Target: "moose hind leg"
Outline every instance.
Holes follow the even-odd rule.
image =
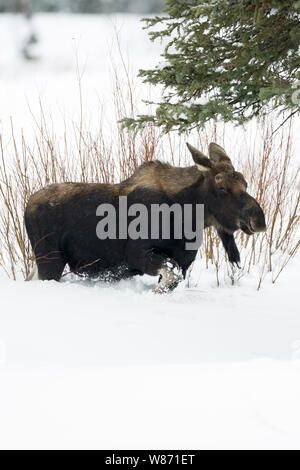
[[[39,280],[54,280],[59,281],[61,277],[66,264],[66,260],[64,259],[64,255],[60,249],[59,245],[56,240],[48,240],[46,239],[37,244],[34,250],[35,258],[37,266]]]
[[[65,267],[66,263],[60,258],[59,259],[51,260],[43,260],[37,261],[38,273],[38,279],[41,280],[52,280],[59,281],[61,277]]]

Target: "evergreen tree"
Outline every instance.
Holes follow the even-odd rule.
[[[164,89],[161,102],[157,104],[155,114],[138,116],[136,120],[127,118],[123,120],[124,126],[131,128],[141,127],[148,122],[153,122],[165,131],[176,129],[180,132],[203,126],[210,119],[235,122],[240,124],[264,112],[266,104],[270,104],[281,111],[288,110],[290,115],[300,111],[300,93],[296,92],[297,82],[300,78],[300,0],[167,0],[164,16],[144,20],[151,40],[162,40],[165,45],[163,56],[165,60],[152,70],[141,70],[138,75],[143,77],[145,82],[163,85]]]

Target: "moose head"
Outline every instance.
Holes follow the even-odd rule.
[[[187,144],[197,168],[202,172],[204,172],[206,188],[205,188],[209,195],[207,199],[208,211],[216,221],[216,227],[221,229],[231,234],[239,229],[249,235],[266,230],[265,217],[262,209],[259,204],[247,191],[247,183],[243,175],[235,170],[231,161],[224,149],[215,143],[209,144],[209,158],[200,151],[189,144]]]

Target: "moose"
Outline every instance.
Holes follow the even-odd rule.
[[[98,222],[97,207],[103,203],[118,207],[120,196],[126,196],[129,204],[143,203],[148,207],[154,204],[179,204],[179,206],[200,204],[204,206],[204,228],[214,226],[221,240],[230,262],[239,268],[240,254],[234,239],[234,232],[241,230],[249,235],[266,230],[264,213],[258,202],[247,192],[247,183],[243,175],[235,170],[231,161],[223,148],[215,143],[210,143],[208,157],[188,143],[187,145],[195,164],[188,167],[175,167],[159,161],[145,162],[137,168],[131,177],[117,184],[87,183],[60,183],[48,185],[31,196],[25,211],[25,225],[34,254],[36,265],[28,280],[34,279],[59,281],[67,264],[75,274],[90,277],[97,277],[114,281],[138,275],[160,276],[154,292],[161,293],[172,291],[185,276],[197,253],[197,249],[186,250],[184,236],[180,239],[171,235],[167,240],[160,235],[153,239],[149,230],[149,237],[131,239],[127,237],[99,239],[96,232]],[[174,226],[174,218],[170,217],[170,224]]]

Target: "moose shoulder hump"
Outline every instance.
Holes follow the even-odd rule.
[[[120,195],[127,195],[139,188],[147,188],[164,192],[168,195],[171,196],[196,183],[202,176],[201,172],[197,169],[196,165],[188,167],[175,167],[167,163],[164,163],[160,161],[150,161],[152,162],[147,162],[138,167],[131,177],[120,183]]]

